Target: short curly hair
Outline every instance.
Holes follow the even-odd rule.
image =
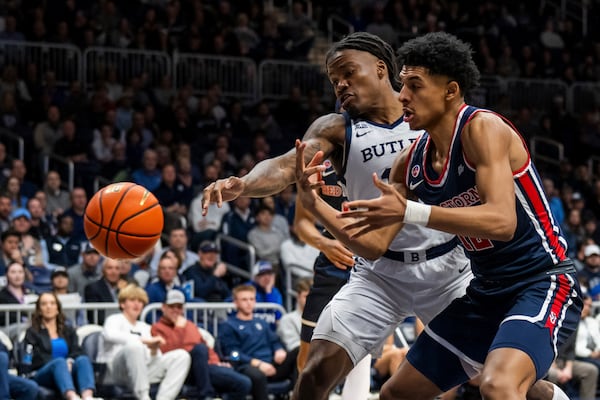
[[[365,32],[354,32],[345,37],[331,46],[326,55],[325,64],[327,65],[332,56],[338,51],[349,50],[357,50],[369,53],[381,60],[386,64],[388,71],[388,76],[391,84],[394,90],[399,91],[401,87],[399,80],[399,68],[396,62],[396,55],[393,48],[386,42],[378,36]]]
[[[480,73],[472,57],[473,52],[470,45],[450,34],[443,32],[434,32],[409,40],[402,45],[398,52],[398,66],[424,67],[433,75],[444,75],[457,82],[463,95],[464,96],[479,85]]]

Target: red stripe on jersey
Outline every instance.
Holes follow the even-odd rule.
[[[564,307],[571,290],[571,286],[568,281],[564,274],[562,274],[557,276],[558,280],[554,299],[550,307],[550,311],[546,320],[545,326],[549,329],[552,337],[553,337],[554,331],[561,315],[563,307]]]
[[[559,236],[554,231],[550,216],[551,211],[545,207],[544,197],[544,193],[540,193],[537,188],[531,175],[531,171],[527,172],[517,179],[524,188],[526,196],[529,200],[539,223],[543,231],[550,248],[554,251],[560,263],[566,259],[566,250],[559,241]]]

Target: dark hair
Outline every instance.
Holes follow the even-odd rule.
[[[470,45],[450,34],[443,32],[434,32],[409,40],[402,45],[398,52],[398,64],[401,66],[422,67],[426,68],[431,75],[444,75],[457,82],[459,86],[463,96],[479,85],[480,73],[472,57],[472,50]]]
[[[58,336],[62,336],[64,332],[65,328],[65,316],[62,309],[62,305],[56,294],[52,292],[45,292],[40,294],[36,302],[36,306],[34,311],[32,315],[32,320],[31,324],[34,330],[39,332],[42,327],[42,321],[43,319],[41,311],[41,300],[44,295],[48,295],[53,296],[56,302],[58,311],[56,323]]]
[[[366,32],[355,32],[345,37],[341,40],[333,44],[326,54],[325,64],[327,65],[330,59],[336,52],[344,50],[355,50],[367,52],[380,59],[386,64],[388,71],[388,76],[391,84],[394,90],[399,91],[401,87],[399,80],[399,69],[395,59],[395,52],[389,44],[377,36]]]
[[[1,233],[0,236],[0,241],[4,243],[7,238],[12,236],[21,239],[21,234],[13,228],[9,228]]]

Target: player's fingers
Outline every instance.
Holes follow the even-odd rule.
[[[373,182],[376,187],[383,193],[386,193],[391,191],[393,187],[393,186],[385,182],[380,179],[379,178],[376,173],[373,173],[372,176]]]
[[[298,139],[297,138],[295,142],[296,152],[296,171],[299,172],[303,172],[305,168],[304,157],[304,150],[306,146],[306,144]]]

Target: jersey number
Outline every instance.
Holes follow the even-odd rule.
[[[465,249],[472,252],[476,251],[480,251],[492,248],[494,247],[493,243],[489,239],[485,239],[459,236],[459,240],[460,239]]]

